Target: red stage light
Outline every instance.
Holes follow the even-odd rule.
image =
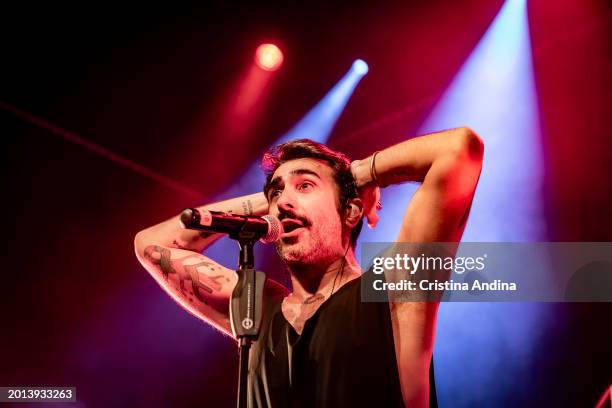
[[[276,71],[282,65],[283,59],[283,55],[280,49],[276,45],[267,43],[269,44],[263,44],[258,47],[255,54],[255,61],[260,68],[267,71]]]

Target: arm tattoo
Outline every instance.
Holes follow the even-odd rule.
[[[169,274],[175,274],[176,272],[173,267],[170,258],[170,249],[155,245],[154,246],[150,246],[145,249],[145,256],[152,264],[160,266],[165,279],[168,279]]]
[[[251,200],[247,200],[242,202],[242,206],[243,212],[245,215],[252,215],[253,213],[253,209],[252,202]]]
[[[188,255],[184,257],[172,260],[170,249],[155,245],[145,248],[145,257],[153,264],[159,266],[166,281],[168,280],[170,274],[176,274],[179,280],[179,288],[183,294],[186,294],[186,284],[191,284],[194,295],[202,302],[207,303],[201,291],[211,294],[221,291],[225,283],[229,283],[230,280],[222,274],[213,275],[209,272],[214,272],[215,268],[211,262],[203,261],[189,265],[183,263],[186,259],[194,257],[194,255]],[[203,272],[197,269],[205,267],[207,271]]]

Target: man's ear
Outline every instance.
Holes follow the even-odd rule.
[[[355,227],[361,219],[363,215],[363,201],[359,198],[353,198],[348,201],[345,210],[345,215],[344,220],[345,224],[351,228]]]

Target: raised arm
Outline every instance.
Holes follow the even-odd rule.
[[[461,239],[481,169],[484,149],[481,139],[470,128],[458,128],[414,138],[382,150],[375,157],[374,175],[378,181],[373,181],[371,169],[372,156],[353,162],[353,172],[359,187],[385,186],[410,181],[423,182],[420,186],[407,207],[397,239],[398,242],[457,242]]]
[[[397,238],[398,242],[424,243],[431,242],[459,242],[464,230],[481,170],[484,148],[481,140],[470,128],[459,128],[414,138],[385,149],[377,153],[373,164],[373,156],[352,163],[353,173],[359,187],[370,196],[369,200],[364,197],[364,203],[370,203],[369,208],[364,208],[371,224],[377,222],[376,207],[371,203],[378,187],[410,181],[422,182],[407,206]],[[390,302],[391,314],[403,396],[408,406],[426,407],[429,400],[429,386],[428,377],[435,333],[435,324],[439,304],[435,302]]]
[[[222,236],[222,234],[204,233],[181,228],[178,215],[140,232],[135,236],[135,250],[137,258],[163,289],[178,303],[189,312],[227,334],[232,335],[229,317],[229,300],[237,281],[236,272],[219,264],[200,253]],[[267,213],[268,209],[267,201],[263,193],[249,195],[199,207],[201,209],[229,212],[246,215],[262,215]],[[267,290],[282,290],[281,286],[270,281]]]

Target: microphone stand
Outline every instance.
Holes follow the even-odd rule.
[[[240,350],[237,404],[237,408],[246,408],[249,394],[248,383],[248,367],[251,342],[257,339],[262,319],[263,292],[266,280],[266,273],[254,271],[254,263],[253,246],[260,236],[262,232],[249,231],[245,221],[239,232],[230,232],[229,237],[237,241],[240,247],[239,266],[237,270],[238,280],[232,294],[229,307],[231,327],[234,335],[238,341]],[[206,230],[206,226],[200,225],[201,216],[197,209],[188,208],[183,211],[180,216],[181,225],[185,228],[200,230]],[[208,220],[208,227],[212,220]]]
[[[253,232],[241,231],[237,233],[228,234],[230,238],[237,240],[240,248],[239,267],[236,271],[238,277],[238,281],[233,291],[230,303],[230,319],[233,332],[239,343],[239,368],[237,402],[237,408],[246,408],[248,403],[248,396],[252,391],[248,389],[248,370],[250,347],[252,342],[258,338],[262,317],[263,291],[266,279],[265,273],[254,270],[254,262],[253,247],[257,239]]]

